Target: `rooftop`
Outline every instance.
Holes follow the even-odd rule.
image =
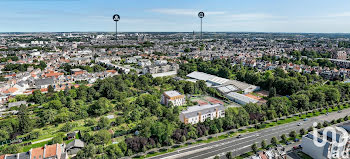
[[[170,97],[180,96],[181,94],[179,92],[175,91],[168,91],[164,92],[164,94]]]
[[[218,108],[220,110],[225,110],[225,107],[223,105],[219,104],[213,104],[215,105],[207,104],[209,105],[205,105],[199,106],[199,105],[188,107],[187,110],[180,112],[186,117],[190,117],[197,116],[200,111],[203,114],[210,113],[208,112],[213,112],[215,108]]]

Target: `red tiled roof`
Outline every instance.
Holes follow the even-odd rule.
[[[61,148],[60,148],[59,144],[54,144],[56,145],[47,145],[46,147],[45,154],[45,158],[50,157],[58,156],[58,153],[59,155],[60,156],[59,152],[60,153]]]
[[[39,90],[42,92],[48,92],[48,88],[43,88]]]
[[[260,152],[259,155],[261,159],[268,159],[266,155],[265,156],[264,152]]]
[[[106,70],[106,72],[114,73],[118,72],[115,70]]]
[[[17,91],[18,89],[14,87],[12,87],[4,91],[4,93],[13,93]]]
[[[38,159],[40,158],[38,157],[43,158],[44,154],[44,147],[38,147],[40,148],[36,148],[32,149],[31,155],[31,159],[34,159],[34,157],[37,159]]]
[[[63,75],[63,73],[55,72],[57,73],[51,72],[46,74],[43,76],[48,77],[57,77],[61,75]]]

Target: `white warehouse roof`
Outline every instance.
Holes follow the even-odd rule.
[[[242,94],[236,93],[237,92],[232,92],[226,95],[230,98],[234,98],[233,99],[241,101],[245,103],[257,103],[258,101],[258,100],[251,98],[248,97]]]

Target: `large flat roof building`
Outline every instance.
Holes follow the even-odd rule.
[[[187,77],[198,80],[201,80],[206,81],[208,87],[209,86],[213,86],[218,87],[222,85],[232,85],[230,86],[231,88],[233,87],[238,89],[244,92],[244,93],[248,93],[259,90],[261,88],[258,86],[256,86],[242,82],[236,80],[232,80],[223,78],[213,75],[208,74],[206,73],[194,71],[194,72],[191,73],[187,75]],[[223,89],[225,89],[224,87]]]
[[[229,93],[225,96],[229,99],[239,104],[246,105],[244,104],[253,103],[258,103],[259,101],[255,99],[245,96],[245,95],[234,92],[230,92],[232,93]]]

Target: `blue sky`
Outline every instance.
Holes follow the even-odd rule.
[[[112,19],[113,14],[117,13],[122,17],[118,25],[118,30],[123,32],[156,32],[160,31],[167,32],[184,32],[199,31],[200,27],[200,21],[196,14],[200,11],[204,11],[207,15],[203,20],[203,31],[215,31],[220,32],[224,31],[237,32],[245,31],[254,32],[293,32],[326,33],[350,33],[350,0],[0,0],[0,32],[60,32],[83,31],[114,31],[115,25]]]

